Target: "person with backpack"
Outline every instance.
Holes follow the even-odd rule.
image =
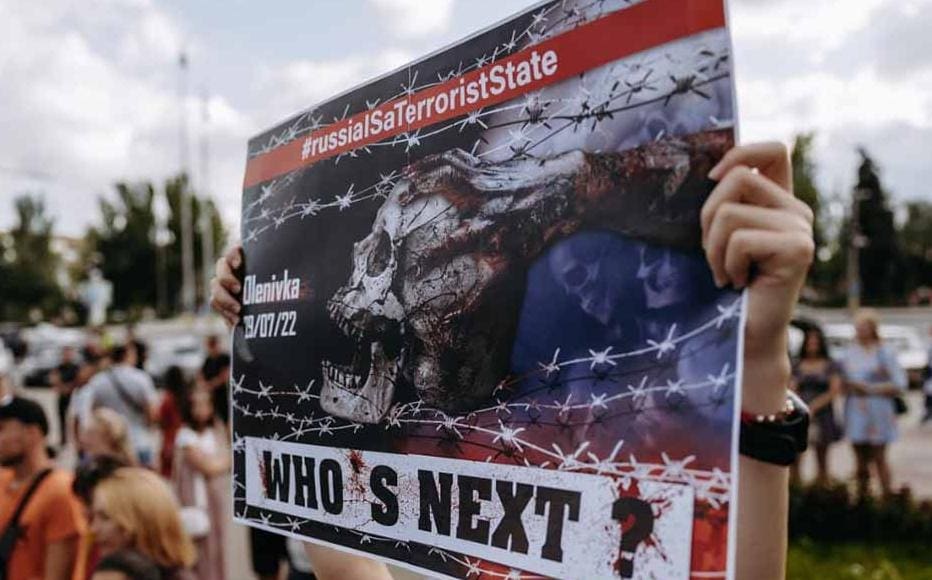
[[[48,453],[46,440],[49,430],[47,417],[40,404],[25,398],[16,397],[0,407],[0,516],[0,580],[32,580],[38,578],[49,580],[65,580],[71,578],[77,559],[79,541],[86,532],[87,525],[82,507],[71,491],[72,476],[66,471],[56,468]]]
[[[155,458],[155,443],[150,426],[157,420],[158,414],[159,395],[150,376],[145,372],[135,368],[135,350],[124,346],[114,347],[111,355],[112,365],[98,372],[85,387],[86,391],[80,399],[80,407],[77,412],[83,424],[89,424],[94,410],[101,407],[109,408],[124,417],[129,427],[129,438],[139,464],[143,466],[153,466]]]

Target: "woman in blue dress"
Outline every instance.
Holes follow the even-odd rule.
[[[894,398],[904,392],[908,384],[906,375],[898,363],[894,352],[881,341],[878,331],[878,319],[875,311],[865,310],[858,313],[855,320],[856,340],[848,349],[843,360],[848,394],[845,407],[846,433],[853,445],[856,461],[856,477],[859,495],[864,498],[869,492],[870,476],[869,468],[873,465],[884,496],[891,493],[891,478],[886,456],[886,446],[896,439],[897,433]]]

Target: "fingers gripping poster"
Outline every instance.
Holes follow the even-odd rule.
[[[235,518],[252,526],[388,561],[441,578],[728,578],[730,533],[735,512],[736,422],[743,303],[739,294],[716,288],[702,254],[699,212],[713,185],[705,176],[734,142],[732,61],[723,5],[719,0],[567,0],[542,3],[457,44],[300,113],[250,141],[242,207],[242,239],[245,257],[242,322],[235,330],[232,386]]]

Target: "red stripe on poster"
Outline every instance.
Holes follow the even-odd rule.
[[[324,159],[505,101],[641,51],[701,32],[725,26],[724,6],[721,1],[691,0],[648,0],[629,8],[615,12],[439,85],[394,100],[318,130],[305,137],[248,160],[243,187],[250,187]]]

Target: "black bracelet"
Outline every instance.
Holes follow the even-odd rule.
[[[742,413],[739,441],[739,450],[741,454],[763,462],[784,466],[788,466],[794,463],[800,454],[808,448],[808,434],[810,419],[809,409],[800,398],[788,390],[786,408],[780,413],[772,415],[751,415]]]

